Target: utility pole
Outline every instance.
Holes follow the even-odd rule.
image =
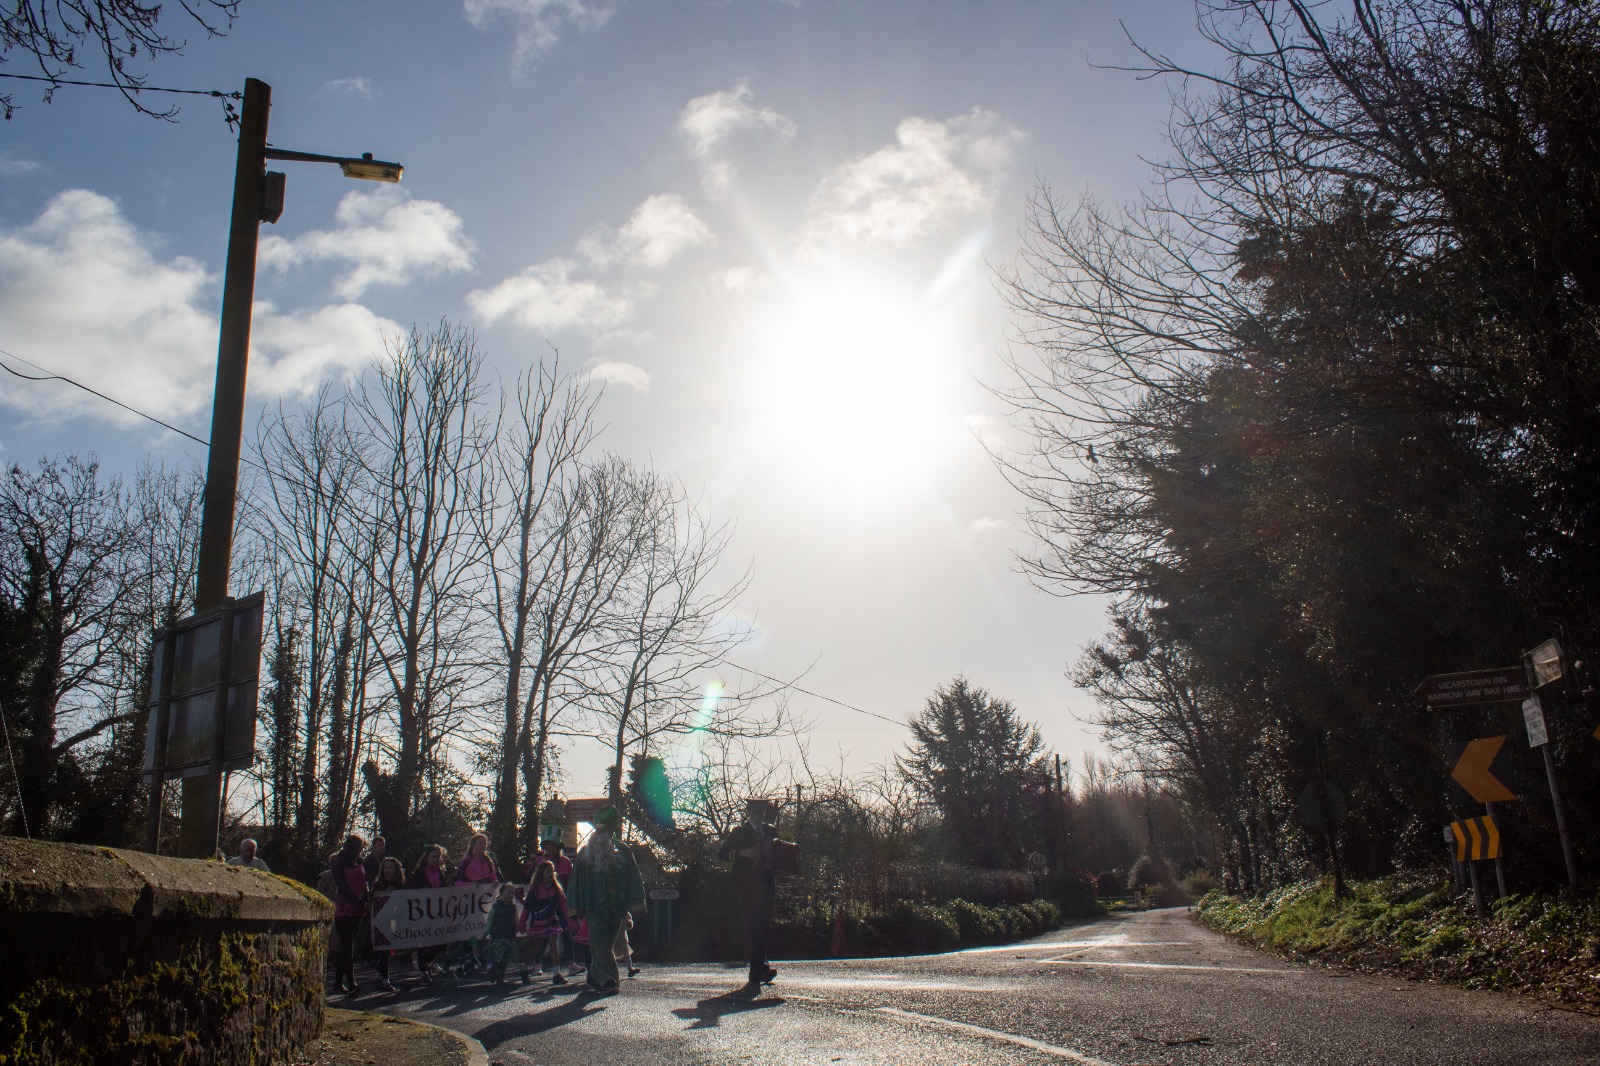
[[[232,211],[224,283],[219,345],[197,573],[195,613],[199,615],[224,605],[228,591],[242,433],[259,227],[263,210],[270,85],[247,77],[241,114]],[[179,849],[183,857],[210,858],[216,851],[221,811],[221,771],[214,769],[203,774],[183,778]],[[220,719],[213,724],[219,732],[223,726]]]

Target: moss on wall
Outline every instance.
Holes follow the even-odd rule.
[[[324,1011],[322,964],[328,945],[327,902],[307,900],[302,920],[242,920],[238,905],[203,894],[189,896],[171,882],[161,886],[166,906],[152,917],[147,905],[133,907],[131,913],[71,913],[67,905],[41,910],[37,881],[19,894],[0,875],[0,943],[7,947],[0,973],[0,1066],[55,1066],[101,1064],[263,1064],[290,1060],[320,1034]],[[284,886],[262,875],[263,893],[280,894]],[[32,908],[5,906],[32,896]],[[74,886],[67,886],[57,900],[71,898]]]

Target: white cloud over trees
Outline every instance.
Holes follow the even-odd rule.
[[[336,295],[355,300],[373,285],[402,285],[423,277],[469,270],[473,263],[474,245],[465,235],[461,217],[437,201],[411,199],[401,190],[385,187],[370,192],[354,191],[343,196],[335,212],[336,229],[312,230],[291,238],[265,236],[260,243],[260,265],[284,271],[313,261],[348,264],[349,272],[335,284]]]
[[[160,258],[153,250],[160,240],[133,227],[113,200],[87,189],[70,189],[57,194],[29,225],[0,233],[0,321],[6,322],[6,350],[160,418],[182,421],[204,411],[210,404],[218,339],[216,276],[191,257]],[[259,395],[306,391],[342,368],[361,364],[382,350],[382,337],[399,326],[354,303],[281,314],[269,303],[256,304],[249,386]],[[0,390],[0,404],[46,418],[87,415],[129,425],[136,417],[63,383],[40,383]]]
[[[596,281],[572,276],[579,265],[573,260],[556,257],[532,266],[490,288],[469,293],[466,298],[468,305],[489,324],[506,318],[528,330],[546,332],[577,330],[599,335],[609,335],[625,326],[635,315],[639,300],[653,291],[648,286],[635,286],[626,290],[610,288]]]

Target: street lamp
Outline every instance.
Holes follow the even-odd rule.
[[[201,614],[221,606],[227,598],[243,418],[259,226],[262,221],[276,222],[283,208],[284,175],[265,171],[266,160],[337,163],[348,178],[398,182],[404,169],[400,164],[374,160],[370,152],[358,157],[326,156],[267,147],[271,86],[247,77],[242,108],[232,211],[224,284],[214,402],[197,571],[195,613]],[[215,771],[183,779],[179,848],[184,857],[207,858],[215,852],[220,816],[221,774]],[[156,774],[152,804],[160,804],[161,775]]]

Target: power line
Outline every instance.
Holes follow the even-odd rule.
[[[98,87],[116,89],[122,92],[156,92],[174,94],[199,95],[222,99],[237,100],[242,99],[242,93],[237,91],[183,89],[146,86],[133,84],[125,85],[121,84],[68,79],[57,77],[0,72],[1,77],[49,83],[53,86],[68,85],[87,87]]]
[[[731,661],[727,659],[722,659],[730,666],[779,685],[785,689],[794,691],[897,726],[903,726],[903,722],[806,689],[794,684]]]
[[[24,374],[0,362],[0,368],[20,379],[37,382],[55,380],[67,383],[195,442],[209,449],[209,442],[143,411],[131,406],[68,377],[52,372],[32,362],[0,348],[0,355],[13,359],[37,370],[44,376],[35,376]]]

